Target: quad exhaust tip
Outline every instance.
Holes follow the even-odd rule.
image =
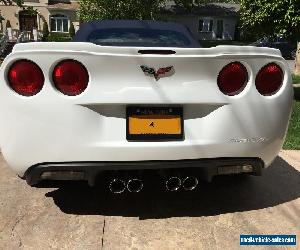
[[[110,182],[109,187],[110,191],[115,194],[119,194],[123,193],[126,189],[126,187],[128,191],[132,193],[138,193],[142,190],[144,185],[142,180],[135,178],[129,180],[126,185],[125,181],[121,179],[115,178]],[[177,191],[181,188],[181,185],[185,191],[191,191],[193,190],[197,187],[198,183],[198,179],[197,178],[193,176],[184,177],[183,182],[179,177],[173,176],[167,180],[165,184],[167,190],[172,192]]]
[[[130,179],[127,184],[127,190],[130,192],[135,193],[139,193],[143,188],[143,184],[142,180],[138,179]]]
[[[185,177],[182,182],[182,180],[178,177],[175,176],[171,177],[166,181],[166,189],[169,191],[177,191],[180,189],[181,185],[185,191],[190,191],[194,190],[197,186],[198,184],[198,180],[196,177],[192,176]]]
[[[179,177],[173,176],[174,177],[170,177],[166,182],[166,189],[169,191],[173,191],[171,192],[179,190],[179,187],[180,189],[182,182],[181,184],[181,179]]]
[[[114,179],[110,182],[109,187],[110,191],[115,194],[120,194],[124,192],[126,188],[126,185],[124,181],[120,179],[116,179],[118,178]]]
[[[196,177],[192,176],[190,176],[186,177],[183,181],[183,186],[184,190],[188,191],[192,191],[193,190],[197,187],[198,183],[198,179]]]

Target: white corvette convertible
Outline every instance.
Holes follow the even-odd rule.
[[[212,48],[202,48],[186,28],[178,24],[149,21],[95,21],[82,26],[75,36],[74,43],[37,43],[17,44],[1,66],[0,105],[0,143],[3,156],[11,167],[30,184],[34,185],[43,180],[86,180],[92,186],[100,175],[108,173],[111,178],[108,185],[113,193],[120,193],[124,191],[139,192],[143,187],[143,176],[148,170],[165,176],[165,186],[169,191],[195,189],[199,178],[211,179],[214,175],[233,174],[247,174],[260,175],[262,169],[270,165],[282,147],[291,111],[293,93],[290,74],[287,64],[278,50],[269,48],[229,46],[219,46]]]

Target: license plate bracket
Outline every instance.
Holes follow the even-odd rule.
[[[183,140],[184,131],[183,112],[183,107],[160,107],[128,106],[126,109],[126,136],[127,140],[144,141],[160,141],[179,140]]]

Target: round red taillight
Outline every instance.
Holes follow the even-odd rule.
[[[258,91],[261,95],[268,96],[275,94],[281,87],[283,83],[283,79],[284,77],[282,69],[276,64],[274,63],[270,63],[263,67],[259,72],[256,77],[256,87]]]
[[[9,85],[15,92],[21,95],[26,96],[31,96],[35,95],[40,92],[43,87],[44,83],[44,76],[42,71],[37,64],[34,63],[28,60],[19,60],[12,64],[8,71],[7,77]]]
[[[71,96],[75,96],[80,94],[87,88],[89,80],[89,76],[87,71],[85,67],[79,62],[74,60],[64,60],[59,63],[54,69],[53,74],[53,81],[56,88],[61,92],[66,95]]]
[[[233,62],[223,67],[218,76],[217,82],[218,84],[219,89],[226,95],[227,95],[231,96],[236,95],[243,91],[247,83],[248,79],[248,74],[247,70],[245,66],[239,62]]]

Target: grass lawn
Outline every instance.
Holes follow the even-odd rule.
[[[290,121],[289,127],[285,142],[284,141],[283,149],[289,149],[300,150],[300,102],[295,100],[293,104],[293,110],[292,115]],[[296,89],[297,89],[297,91],[300,92],[300,88],[293,88]],[[296,90],[295,93],[296,94]]]
[[[293,82],[293,84],[300,84],[300,76],[297,76],[293,74],[292,76]]]
[[[287,149],[300,150],[300,87],[294,87],[294,96],[295,100],[293,104],[293,110],[289,125],[289,127],[285,142],[284,141],[283,149]],[[293,84],[300,84],[300,76],[297,76],[293,75]]]

